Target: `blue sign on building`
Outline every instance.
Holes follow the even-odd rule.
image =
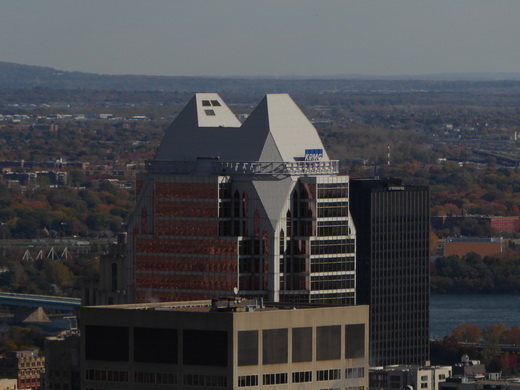
[[[305,161],[317,161],[322,159],[323,157],[323,149],[306,149],[305,152]]]

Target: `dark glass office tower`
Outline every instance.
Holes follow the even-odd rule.
[[[399,179],[359,179],[350,181],[350,203],[351,213],[357,232],[356,266],[357,286],[356,291],[358,304],[370,304],[370,366],[378,366],[394,364],[424,364],[429,358],[429,189],[424,186],[404,186]]]

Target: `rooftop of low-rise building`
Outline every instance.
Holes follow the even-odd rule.
[[[334,307],[337,305],[311,304],[295,304],[264,302],[263,299],[248,299],[237,297],[222,297],[218,299],[190,301],[170,302],[160,302],[116,305],[96,306],[91,307],[95,309],[104,308],[111,309],[134,310],[163,311],[179,311],[202,312],[242,312],[265,311],[290,310]]]

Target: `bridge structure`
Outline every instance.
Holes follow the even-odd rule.
[[[20,307],[39,308],[70,312],[81,306],[81,299],[77,298],[50,296],[44,295],[22,294],[4,292],[0,292],[0,305],[4,305]]]
[[[20,260],[29,261],[47,258],[55,260],[67,260],[78,254],[89,253],[93,244],[104,247],[115,239],[95,239],[85,240],[73,238],[69,238],[51,239],[47,238],[45,239],[20,240],[10,239],[6,239],[0,240],[0,246],[3,250],[5,255],[5,250],[17,248],[20,250]]]

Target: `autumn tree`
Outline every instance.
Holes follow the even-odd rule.
[[[482,333],[481,329],[478,326],[465,322],[458,325],[452,332],[452,336],[459,342],[477,343],[481,341]]]

